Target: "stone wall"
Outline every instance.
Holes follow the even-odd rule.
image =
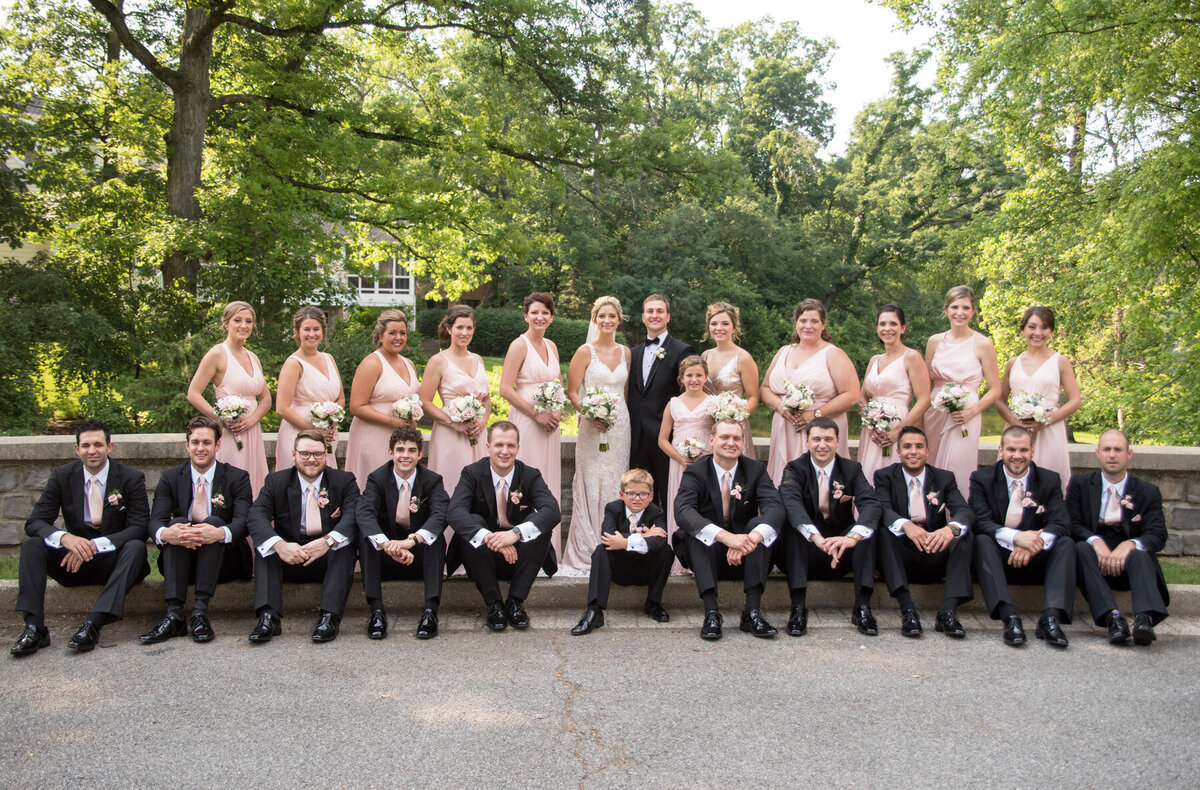
[[[35,436],[31,437],[0,437],[0,546],[15,545],[22,539],[24,523],[52,468],[74,459],[74,438],[69,436]],[[1200,448],[1172,447],[1136,447],[1131,466],[1133,473],[1158,485],[1162,492],[1167,523],[1170,534],[1164,554],[1200,556]],[[114,457],[145,472],[151,496],[162,470],[183,462],[185,458],[183,434],[139,434],[114,437]],[[574,437],[564,437],[562,445],[564,527],[569,529],[571,492],[570,486],[574,468]],[[1075,472],[1095,470],[1097,466],[1093,448],[1087,445],[1072,445],[1071,460]],[[979,453],[980,466],[994,463],[997,457],[996,444],[983,444]],[[765,438],[756,439],[756,456],[765,461],[768,443]],[[265,437],[268,460],[274,457],[274,434]],[[343,442],[339,447],[339,455],[345,451]]]

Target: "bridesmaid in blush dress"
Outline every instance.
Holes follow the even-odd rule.
[[[537,386],[550,381],[561,382],[561,370],[556,345],[544,335],[552,322],[555,311],[553,297],[549,294],[535,291],[524,299],[524,314],[528,330],[511,343],[504,360],[499,390],[510,405],[509,420],[518,426],[520,434],[520,459],[524,464],[539,469],[552,494],[561,503],[561,436],[559,430],[561,410],[534,412],[534,393]],[[556,525],[550,540],[556,555],[561,557],[560,526]]]
[[[326,429],[318,429],[311,423],[309,409],[314,402],[335,402],[345,407],[345,397],[336,363],[331,355],[318,350],[325,338],[326,320],[324,313],[316,307],[309,306],[300,309],[293,318],[293,337],[299,349],[285,361],[279,375],[276,402],[276,409],[282,419],[277,435],[275,471],[295,465],[291,453],[297,432],[307,429],[321,430],[331,451],[327,454],[327,466],[337,469],[336,456],[338,433],[336,425]]]
[[[759,370],[752,356],[734,343],[741,333],[739,308],[725,302],[717,302],[708,306],[706,313],[706,336],[715,342],[716,348],[705,350],[701,355],[707,364],[710,375],[705,386],[705,393],[714,394],[729,391],[747,400],[747,413],[752,414],[759,404]],[[746,454],[755,457],[752,434],[748,419],[742,423]],[[673,515],[668,509],[668,516],[672,519]]]
[[[1009,425],[1022,425],[1034,435],[1033,462],[1040,467],[1050,469],[1060,475],[1064,494],[1071,474],[1066,425],[1066,420],[1081,407],[1081,395],[1072,364],[1065,356],[1052,350],[1049,345],[1055,329],[1054,312],[1048,307],[1037,305],[1027,309],[1022,317],[1020,328],[1026,340],[1027,350],[1006,364],[996,408]],[[1031,420],[1019,421],[1008,406],[1010,395],[1022,391],[1035,392],[1054,404],[1059,404],[1063,392],[1068,399],[1053,411],[1048,425]]]
[[[392,405],[398,400],[418,393],[420,382],[412,362],[401,354],[407,344],[408,320],[403,311],[391,309],[381,312],[373,329],[373,342],[376,349],[359,363],[352,381],[349,410],[353,416],[349,431],[346,455],[346,470],[354,474],[360,488],[364,491],[369,474],[390,459],[388,452],[390,436],[396,428],[406,425],[416,427],[414,421],[402,420],[392,414]]]
[[[700,457],[689,459],[679,450],[688,440],[695,439],[701,441],[700,455],[711,454],[711,427],[714,419],[707,412],[706,407],[711,397],[704,392],[708,379],[708,366],[698,354],[684,358],[680,363],[678,381],[684,390],[683,394],[671,398],[664,412],[658,442],[660,448],[669,458],[669,475],[663,499],[668,521],[668,540],[673,535],[677,528],[674,512],[674,499],[680,485],[684,469]],[[673,567],[672,573],[680,574],[685,571],[677,559]]]
[[[253,497],[257,496],[267,473],[267,462],[260,421],[271,408],[271,398],[258,357],[244,346],[253,330],[256,313],[251,305],[243,301],[233,301],[225,307],[222,316],[222,326],[227,332],[226,340],[210,348],[201,361],[188,387],[187,400],[198,412],[219,422],[214,409],[215,400],[236,394],[255,403],[250,412],[236,421],[222,424],[221,442],[216,459],[244,470],[250,475]],[[214,389],[214,403],[206,401],[204,394],[210,382]],[[242,449],[237,449],[238,440],[243,444]]]
[[[821,300],[806,299],[799,303],[793,314],[795,328],[791,344],[779,349],[767,370],[760,393],[764,403],[775,412],[772,422],[768,472],[776,486],[780,485],[785,465],[808,451],[803,428],[819,415],[832,418],[838,426],[838,454],[848,457],[847,412],[859,399],[859,383],[854,366],[844,351],[834,345],[826,329],[826,311]],[[807,384],[815,395],[812,407],[797,414],[784,409],[781,404],[788,380],[795,385]]]
[[[932,407],[925,412],[924,423],[930,447],[929,463],[938,468],[952,472],[961,491],[970,491],[970,475],[977,470],[982,414],[999,396],[1000,375],[995,349],[991,339],[973,330],[969,325],[977,310],[974,292],[970,287],[964,285],[951,288],[946,295],[945,312],[951,323],[951,330],[931,336],[928,342],[925,357],[931,376],[931,400],[946,383],[963,384],[971,393],[968,406],[961,411],[946,413]],[[979,386],[985,379],[988,385],[988,392],[980,399],[977,394]]]
[[[889,431],[884,432],[862,429],[858,447],[858,459],[867,480],[873,484],[875,471],[899,461],[897,453],[884,454],[884,448],[893,448],[902,428],[909,425],[919,425],[930,402],[929,379],[928,370],[919,352],[904,345],[903,340],[906,324],[903,310],[898,305],[886,304],[878,311],[876,333],[884,345],[884,353],[874,356],[868,364],[859,403],[860,411],[865,414],[868,402],[873,399],[887,399],[899,409],[902,419]]]

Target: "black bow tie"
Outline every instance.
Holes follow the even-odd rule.
[[[660,340],[659,336],[654,338],[648,338],[644,341],[645,345],[648,347],[659,344]]]

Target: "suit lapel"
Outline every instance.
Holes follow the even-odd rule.
[[[389,467],[385,483],[382,487],[385,512],[379,515],[382,523],[395,525],[396,514],[399,501],[399,489],[395,478],[394,467]],[[419,466],[414,472],[413,481],[409,497],[415,498],[419,497],[417,492],[420,472]]]
[[[69,470],[65,488],[66,492],[66,500],[63,507],[64,515],[69,518],[77,517],[78,522],[86,528],[90,528],[90,524],[85,522],[84,505],[85,500],[83,479],[84,475],[82,463],[77,461],[73,463]]]
[[[997,464],[993,469],[994,473],[993,476],[992,493],[996,500],[997,516],[997,522],[1002,525],[1006,519],[1008,507],[1011,495],[1007,485],[1007,478],[1002,464]]]
[[[286,494],[290,523],[294,529],[296,536],[304,537],[301,515],[303,507],[302,499],[303,491],[298,473],[294,469],[288,476],[289,483],[286,488]]]
[[[644,392],[645,384],[642,374],[643,358],[645,350],[644,344],[637,344],[631,352],[631,366],[634,386],[639,393]]]
[[[214,470],[212,488],[209,492],[210,501],[208,510],[210,514],[215,511],[220,511],[222,520],[226,520],[225,513],[232,508],[232,498],[226,495],[225,489],[226,483],[226,465],[220,462],[216,462]],[[217,506],[213,505],[211,499],[219,494],[224,499],[224,504]]]
[[[1098,471],[1087,484],[1085,504],[1087,511],[1085,522],[1093,534],[1101,534],[1101,522],[1100,511],[1103,487],[1103,475]]]
[[[107,505],[110,495],[115,489],[123,498],[124,492],[120,488],[116,463],[110,460],[108,474],[101,504],[101,523],[99,530],[102,535],[107,534],[110,521],[115,515],[119,506],[111,507]]]
[[[183,465],[182,471],[175,480],[175,500],[178,511],[175,515],[179,517],[190,515],[193,495],[192,476],[192,468],[189,461]],[[214,474],[214,496],[216,487],[216,478]]]

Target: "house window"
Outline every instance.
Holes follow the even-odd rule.
[[[396,258],[389,258],[378,265],[372,272],[363,274],[348,274],[347,283],[360,296],[360,303],[368,303],[379,297],[411,296],[413,292],[412,276]]]

